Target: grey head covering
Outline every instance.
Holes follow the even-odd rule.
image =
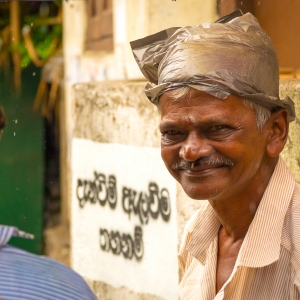
[[[279,97],[279,72],[278,61],[275,49],[270,39],[260,26],[256,18],[251,13],[243,14],[239,10],[218,20],[214,23],[204,23],[200,25],[177,28],[170,28],[130,43],[135,58],[143,74],[152,84],[148,83],[145,88],[145,94],[151,102],[157,105],[160,96],[166,92],[184,86],[188,86],[205,92],[220,99],[225,99],[231,94],[251,100],[272,110],[282,107],[288,109],[291,121],[295,119],[294,102],[287,96],[283,101]]]

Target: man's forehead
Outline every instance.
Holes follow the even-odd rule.
[[[192,88],[187,88],[189,89],[185,89],[184,93],[178,93],[178,90],[171,90],[166,92],[161,96],[160,97],[158,103],[159,110],[161,111],[162,106],[166,107],[168,106],[175,105],[179,107],[179,106],[186,105],[193,102],[196,99],[207,101],[209,101],[212,99],[219,99],[205,92],[197,90]]]
[[[235,110],[239,107],[243,107],[243,98],[238,96],[233,95],[229,95],[227,98],[223,99],[218,98],[207,93],[202,91],[191,88],[183,95],[179,97],[175,96],[176,90],[172,90],[165,93],[161,96],[159,100],[159,106],[161,111],[163,108],[172,107],[175,109],[183,106],[187,107],[188,106],[201,106],[205,105],[206,107],[209,106],[217,108],[219,107],[226,106],[230,109]]]
[[[204,91],[198,90],[194,88],[188,87],[187,87],[183,96],[181,97],[184,98],[198,98],[209,99],[207,100],[215,98],[218,99],[220,99]],[[161,97],[166,96],[164,97],[172,98],[176,98],[176,92],[179,90],[177,89],[173,89],[175,90],[166,91]]]
[[[231,95],[225,99],[220,99],[205,93],[195,90],[197,91],[191,91],[191,94],[176,100],[172,99],[172,93],[165,93],[160,100],[160,108],[162,120],[162,123],[170,123],[180,121],[188,122],[188,119],[194,123],[201,122],[214,122],[229,121],[233,119],[237,121],[241,119],[246,115],[251,115],[255,120],[255,114],[253,109],[245,106],[241,97]]]

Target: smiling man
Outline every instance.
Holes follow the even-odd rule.
[[[287,96],[283,101],[278,96],[279,83],[278,64],[275,50],[269,38],[252,15],[236,12],[213,23],[181,28],[172,28],[131,43],[136,60],[146,78],[155,85],[147,84],[145,94],[159,108],[161,115],[161,154],[167,168],[191,198],[202,201],[200,210],[196,212],[186,226],[179,255],[180,264],[185,273],[180,286],[180,299],[228,299],[256,299],[273,300],[300,299],[300,189],[293,176],[279,156],[286,142],[289,124],[295,117],[293,103]]]

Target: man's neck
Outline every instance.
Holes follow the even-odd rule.
[[[252,182],[241,188],[239,193],[232,195],[230,193],[230,189],[223,195],[219,198],[210,200],[209,201],[217,215],[226,233],[226,235],[235,241],[244,239],[245,236],[251,223],[272,175],[278,160],[279,159],[274,160],[264,168],[253,178]]]

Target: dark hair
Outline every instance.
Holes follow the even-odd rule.
[[[3,108],[0,107],[0,130],[4,128],[6,123],[6,120]]]

